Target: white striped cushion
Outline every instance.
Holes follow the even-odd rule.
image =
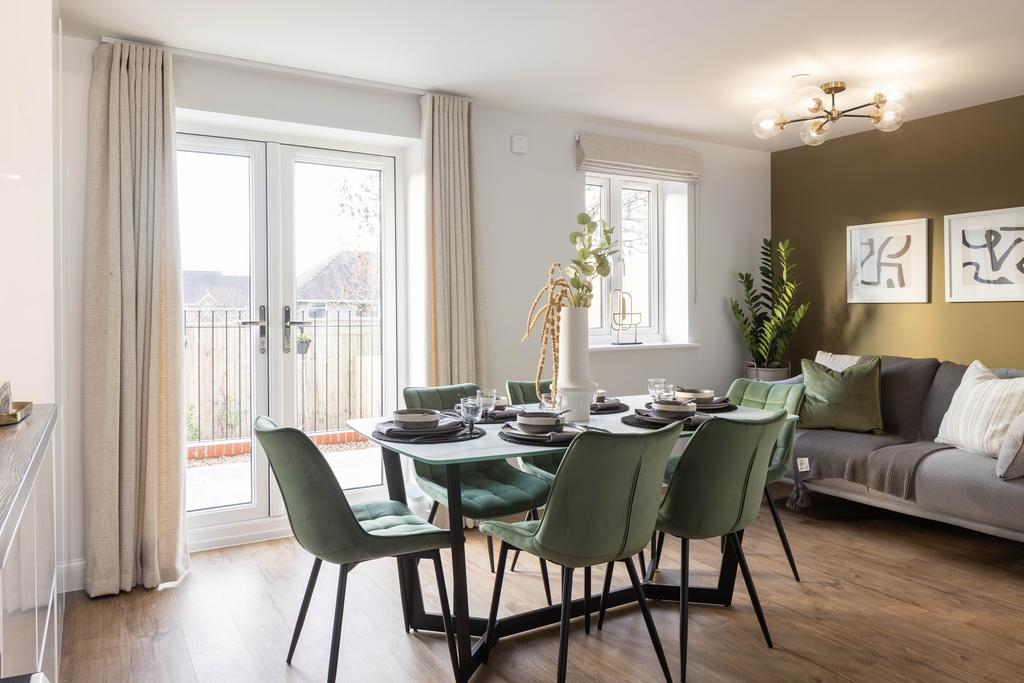
[[[935,440],[961,449],[997,458],[1003,439],[1011,423],[1024,412],[1024,378],[1000,379],[980,361],[974,361],[967,369],[944,417]]]

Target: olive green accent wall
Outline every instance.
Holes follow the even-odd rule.
[[[1022,206],[1024,199],[1024,96],[908,122],[895,133],[871,131],[829,140],[819,147],[803,147],[772,153],[772,238],[792,240],[803,299],[811,300],[811,310],[795,336],[789,354],[794,368],[820,348],[839,353],[900,355],[936,358],[964,363],[978,359],[993,367],[1024,367],[1024,302],[946,303],[944,292],[943,215]],[[930,304],[846,304],[846,226],[923,217],[929,219]],[[840,121],[839,126],[864,126],[863,121]]]

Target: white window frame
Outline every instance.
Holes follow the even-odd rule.
[[[650,192],[650,213],[649,284],[650,320],[636,330],[638,340],[644,342],[664,341],[664,279],[665,257],[662,246],[664,242],[664,220],[660,185],[656,182],[638,178],[600,174],[586,174],[585,185],[602,186],[601,218],[615,228],[614,239],[619,243],[622,211],[621,202],[622,190],[632,189]],[[600,293],[595,298],[594,305],[600,305],[602,326],[590,328],[590,340],[592,345],[604,345],[615,341],[616,335],[611,328],[610,293],[621,286],[622,274],[616,266],[617,255],[613,260],[612,272],[608,277],[600,279]]]

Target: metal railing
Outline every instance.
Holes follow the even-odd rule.
[[[382,347],[379,303],[372,301],[344,301],[310,302],[298,301],[296,318],[304,323],[300,331],[309,338],[309,345],[299,345],[293,335],[292,353],[286,356],[286,362],[295,363],[295,403],[299,427],[308,432],[345,431],[345,421],[354,418],[380,414],[382,410]],[[251,316],[249,310],[240,308],[190,308],[183,311],[186,342],[186,427],[188,443],[246,439],[251,435],[252,362],[256,343],[251,329],[240,324]]]

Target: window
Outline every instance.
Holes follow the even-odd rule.
[[[613,259],[612,275],[603,279],[590,311],[589,319],[592,342],[600,343],[613,341],[612,316],[609,306],[612,292],[619,288],[632,297],[632,311],[639,314],[638,338],[645,341],[662,340],[664,336],[662,305],[664,289],[662,275],[665,260],[662,245],[664,237],[659,183],[609,176],[587,175],[585,183],[585,210],[594,218],[603,219],[615,228],[615,239],[619,244],[620,251]]]

